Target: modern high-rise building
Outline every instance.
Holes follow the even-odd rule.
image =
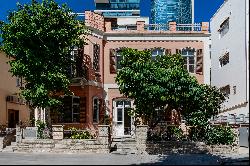
[[[95,0],[95,6],[96,8],[95,12],[101,14],[105,17],[109,17],[132,16],[139,16],[140,14],[140,0]]]
[[[190,24],[194,22],[194,0],[151,0],[151,20],[150,20],[152,24],[168,24],[168,22],[173,21],[177,23],[178,24]]]
[[[94,12],[99,14],[103,16],[106,22],[109,21],[112,23],[112,27],[117,27],[121,28],[122,26],[127,25],[125,26],[132,24],[130,25],[136,24],[137,21],[143,21],[146,23],[144,24],[149,24],[149,17],[141,17],[140,14],[140,0],[95,0],[95,4],[96,10],[95,8]],[[133,25],[132,29],[137,27],[135,27]]]

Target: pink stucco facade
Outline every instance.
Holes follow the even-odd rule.
[[[111,72],[111,50],[118,50],[119,48],[126,47],[132,48],[140,50],[148,49],[161,48],[168,51],[168,53],[174,54],[179,50],[187,48],[195,50],[195,72],[190,74],[195,76],[200,84],[204,83],[204,78],[205,70],[209,70],[208,67],[204,68],[207,57],[209,57],[208,42],[209,38],[208,23],[202,22],[198,28],[200,30],[178,31],[178,24],[171,22],[169,25],[169,31],[155,30],[147,30],[147,25],[142,21],[137,22],[135,30],[123,29],[112,30],[111,23],[106,21],[102,16],[89,11],[85,12],[86,22],[86,26],[91,30],[91,34],[87,36],[87,40],[86,41],[88,44],[84,46],[84,60],[83,64],[87,66],[88,72],[86,80],[83,84],[75,84],[71,86],[71,89],[75,95],[86,98],[86,103],[82,117],[84,116],[84,120],[80,120],[80,123],[75,125],[84,127],[93,125],[93,97],[97,97],[101,100],[103,105],[100,108],[99,112],[101,112],[99,119],[103,118],[104,114],[108,114],[111,119],[114,115],[113,111],[114,109],[114,101],[120,98],[123,99],[124,97],[119,91],[115,79],[116,75],[115,72]],[[94,49],[94,45],[98,45],[100,49],[97,54]],[[99,70],[94,70],[94,65],[99,64]],[[99,75],[97,80],[96,75]]]

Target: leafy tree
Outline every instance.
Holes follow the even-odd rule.
[[[184,67],[184,61],[180,54],[176,54],[156,57],[156,60],[152,59],[151,51],[140,51],[128,48],[124,48],[122,52],[122,59],[120,63],[122,68],[118,73],[116,79],[120,92],[126,96],[133,99],[136,107],[135,112],[138,116],[142,117],[145,123],[149,124],[149,126],[154,127],[159,121],[158,117],[159,113],[158,109],[168,113],[174,109],[187,118],[191,117],[192,113],[202,112],[204,117],[206,120],[216,113],[220,109],[220,105],[225,99],[224,95],[220,93],[217,88],[206,85],[199,85],[195,77],[190,75]]]
[[[76,19],[76,15],[64,4],[60,6],[53,0],[43,0],[40,4],[36,0],[32,0],[31,4],[26,4],[22,5],[17,2],[17,10],[9,13],[8,21],[0,23],[0,34],[2,38],[1,46],[3,50],[11,59],[9,62],[11,68],[10,71],[14,76],[21,77],[25,80],[25,86],[21,93],[33,106],[45,108],[60,103],[57,93],[69,94],[69,91],[68,87],[70,82],[67,70],[72,63],[70,53],[74,46],[81,47],[84,43],[84,39],[81,35],[87,33],[86,29],[82,23]]]

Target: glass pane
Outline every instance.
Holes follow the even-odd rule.
[[[189,64],[194,64],[194,57],[192,56],[190,57],[189,58]]]
[[[122,67],[120,63],[122,59],[122,57],[121,56],[117,56],[117,69],[121,69]]]
[[[188,53],[188,55],[194,55],[194,51],[189,50]]]
[[[187,55],[187,50],[182,50],[182,55]]]
[[[73,114],[73,122],[80,122],[80,114]]]
[[[98,99],[94,99],[93,106],[93,122],[98,122],[99,106],[98,105]]]
[[[73,113],[80,113],[80,109],[79,105],[73,105]]]
[[[187,64],[187,57],[183,57],[184,59],[184,64]]]
[[[189,65],[189,72],[194,73],[194,65]]]
[[[73,103],[80,103],[80,98],[78,97],[73,97]]]
[[[118,107],[117,112],[117,121],[123,121],[123,114],[122,116],[123,112],[123,109],[119,109]]]
[[[124,101],[124,106],[127,107],[131,107],[131,101]]]
[[[116,107],[123,107],[123,101],[116,101]]]

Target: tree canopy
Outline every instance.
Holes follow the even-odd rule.
[[[137,115],[143,117],[147,124],[158,115],[156,110],[161,109],[168,112],[174,109],[180,112],[183,116],[188,117],[193,113],[202,112],[205,118],[209,118],[218,112],[225,97],[217,88],[202,84],[200,85],[195,77],[190,75],[184,67],[184,61],[180,54],[157,56],[156,59],[152,59],[151,51],[147,50],[141,51],[129,48],[124,48],[121,53],[122,59],[120,63],[122,69],[118,71],[116,79],[120,92],[129,98],[134,99],[135,107],[135,111]]]
[[[43,0],[40,4],[36,0],[32,0],[30,4],[26,4],[22,5],[17,2],[17,10],[9,13],[8,17],[8,21],[0,23],[0,34],[2,38],[1,46],[3,51],[12,59],[9,62],[11,68],[10,71],[14,76],[21,77],[25,80],[25,87],[22,89],[21,94],[27,101],[31,101],[32,105],[42,107],[44,108],[58,104],[60,102],[57,97],[58,92],[68,94],[69,92],[69,80],[68,71],[69,67],[72,62],[70,54],[71,51],[75,46],[82,47],[84,43],[84,39],[82,36],[87,32],[83,23],[76,19],[76,15],[64,4],[60,6],[53,0]]]

